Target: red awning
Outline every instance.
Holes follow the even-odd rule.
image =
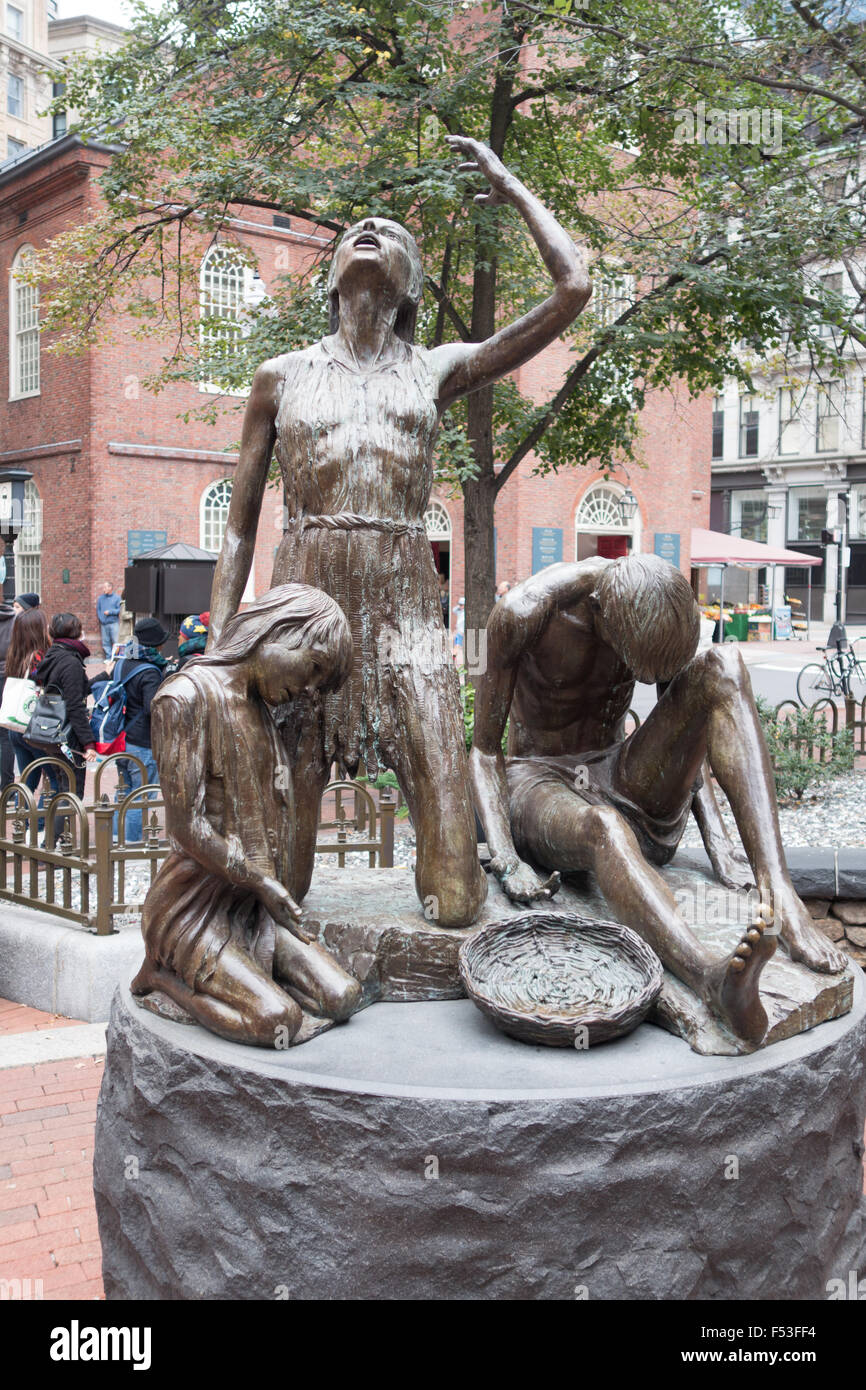
[[[729,564],[744,568],[759,568],[776,565],[807,567],[817,566],[822,563],[821,558],[782,548],[748,540],[740,537],[694,527],[691,532],[691,563],[693,567]]]

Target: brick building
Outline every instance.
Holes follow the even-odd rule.
[[[243,397],[220,397],[216,423],[180,417],[197,410],[208,387],[176,382],[153,396],[142,383],[160,365],[161,345],[133,336],[137,323],[117,318],[109,339],[78,357],[52,355],[49,333],[39,331],[36,293],[16,278],[29,250],[46,244],[60,231],[87,218],[98,205],[97,179],[112,157],[111,148],[65,135],[0,168],[0,274],[9,291],[0,300],[0,404],[0,468],[27,468],[32,474],[28,522],[16,548],[19,590],[36,589],[49,611],[72,610],[81,614],[87,633],[96,636],[95,601],[103,578],[120,585],[130,556],[162,543],[184,541],[214,552],[221,542],[234,471]],[[497,578],[516,581],[553,560],[658,548],[688,573],[690,526],[708,524],[711,404],[659,393],[651,397],[642,415],[644,465],[604,480],[593,466],[544,477],[532,476],[532,458],[525,460],[502,491],[496,513]],[[206,310],[238,319],[256,305],[274,275],[299,268],[322,244],[314,227],[258,209],[246,209],[215,246],[202,237],[201,296]],[[462,504],[438,490],[427,516],[438,567],[450,575],[452,608],[464,591]],[[269,588],[273,555],[282,530],[281,493],[267,488],[247,598]],[[567,349],[556,344],[517,375],[521,390],[540,399],[567,370]],[[639,506],[633,521],[623,523],[617,503],[628,483]],[[242,265],[230,251],[230,241],[241,242],[253,252],[258,272]]]

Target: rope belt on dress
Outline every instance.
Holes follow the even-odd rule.
[[[411,532],[426,532],[423,521],[406,522],[388,519],[373,518],[357,514],[343,512],[332,515],[310,515],[290,519],[289,526],[303,531],[311,529],[321,529],[347,531],[363,529],[369,529],[399,535]]]

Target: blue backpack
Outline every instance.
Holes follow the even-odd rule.
[[[119,674],[124,661],[122,657],[117,661],[111,680],[99,682],[93,689],[95,704],[90,717],[92,736],[99,754],[108,755],[125,751],[126,741],[125,727],[126,711],[126,696],[125,681]]]

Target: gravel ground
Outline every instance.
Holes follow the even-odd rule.
[[[814,794],[807,793],[798,804],[780,805],[779,812],[783,845],[792,847],[833,848],[844,846],[866,847],[866,772],[853,772],[818,788]],[[694,848],[702,844],[697,824],[691,819],[681,843],[683,847]],[[733,817],[725,798],[719,792],[719,798],[725,823],[736,834]]]

